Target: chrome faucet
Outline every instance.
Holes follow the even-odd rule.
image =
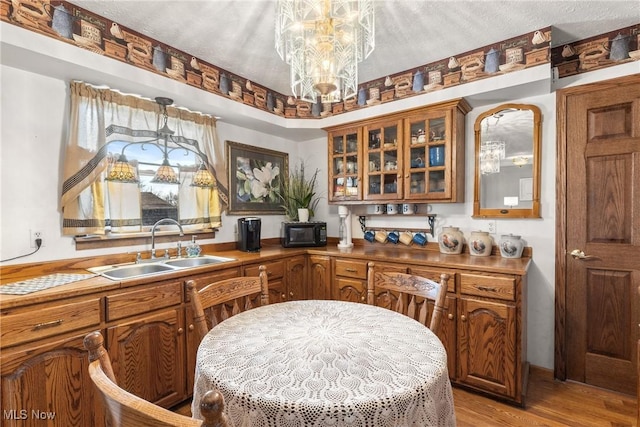
[[[180,232],[180,236],[184,236],[183,228],[176,220],[169,218],[164,218],[159,220],[152,226],[151,233],[151,259],[156,259],[155,250],[155,231],[157,226],[164,223],[168,223],[175,224],[179,228]],[[165,258],[169,258],[168,257],[165,253]]]

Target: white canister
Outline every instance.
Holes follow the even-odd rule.
[[[456,227],[449,226],[443,228],[442,232],[438,235],[438,240],[440,252],[444,254],[459,254],[462,252],[463,242],[463,233]]]
[[[502,235],[499,244],[501,256],[505,258],[520,258],[522,254],[524,247],[524,242],[521,240],[521,236],[509,234],[510,235]]]
[[[473,231],[470,235],[468,243],[470,255],[475,256],[489,256],[492,251],[492,239],[488,232],[484,231]]]
[[[398,213],[398,208],[396,204],[391,204],[391,203],[386,205],[386,213],[390,215],[393,215]]]

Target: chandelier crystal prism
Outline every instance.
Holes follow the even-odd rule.
[[[291,66],[290,77],[291,88],[294,96],[315,104],[320,96],[320,102],[335,102],[356,97],[358,89],[358,64],[369,56],[375,48],[374,0],[277,0],[275,38],[276,50],[281,58]]]

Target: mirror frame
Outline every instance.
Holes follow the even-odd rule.
[[[541,113],[540,108],[535,105],[528,104],[507,103],[498,106],[479,115],[476,120],[474,125],[475,143],[475,158],[473,218],[541,218],[540,213],[541,159]],[[483,119],[505,109],[529,110],[533,112],[533,139],[532,143],[533,155],[532,169],[533,173],[532,208],[501,209],[487,208],[482,208],[480,204],[480,157],[481,135],[481,125]]]

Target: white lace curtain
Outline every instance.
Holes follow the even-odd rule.
[[[141,195],[138,183],[123,183],[104,180],[110,162],[115,160],[109,156],[109,142],[116,140],[132,142],[136,140],[128,130],[157,130],[160,118],[159,107],[155,101],[121,93],[107,88],[96,87],[82,82],[72,82],[70,86],[71,97],[69,135],[65,153],[61,202],[63,213],[63,235],[105,234],[108,219],[113,233],[142,231]],[[167,107],[170,128],[178,135],[196,141],[207,158],[206,166],[215,178],[213,188],[194,187],[190,185],[194,173],[193,169],[181,168],[179,175],[180,183],[178,187],[179,207],[179,220],[185,229],[205,229],[221,227],[221,212],[228,203],[228,197],[223,150],[217,135],[215,117],[172,107]],[[126,131],[117,134],[105,131],[111,125],[121,126]]]

